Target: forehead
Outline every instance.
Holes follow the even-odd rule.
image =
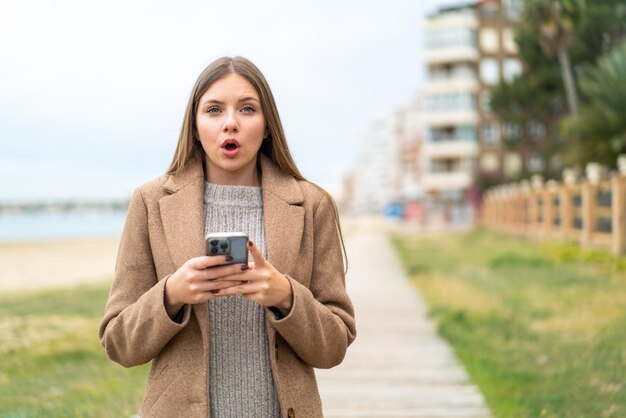
[[[233,99],[236,100],[243,97],[252,97],[258,99],[258,94],[255,88],[247,79],[240,75],[235,73],[231,73],[213,83],[201,98],[200,102],[207,100],[216,100],[225,101],[229,99]]]

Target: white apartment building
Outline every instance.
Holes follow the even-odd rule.
[[[393,117],[379,120],[372,124],[370,130],[363,138],[358,148],[356,165],[350,175],[350,192],[351,198],[347,208],[351,212],[357,214],[382,214],[389,203],[400,198],[398,154],[399,143],[395,134]]]
[[[521,7],[521,0],[483,0],[462,3],[456,6],[445,7],[428,17],[426,25],[426,46],[425,57],[427,69],[427,79],[424,86],[425,138],[423,149],[426,171],[422,182],[426,195],[425,203],[430,205],[432,213],[440,212],[445,223],[471,222],[477,201],[476,179],[478,175],[497,176],[501,172],[511,173],[519,166],[518,157],[511,153],[505,154],[500,143],[502,127],[491,111],[489,105],[490,89],[503,78],[509,80],[522,72],[513,38],[512,24]]]
[[[478,152],[477,129],[479,122],[477,99],[479,84],[477,77],[477,64],[479,60],[479,51],[477,45],[478,22],[474,4],[443,8],[428,18],[426,26],[426,51],[427,79],[424,86],[425,107],[424,111],[425,137],[423,152],[425,163],[425,172],[422,182],[426,195],[425,201],[430,207],[430,212],[439,214],[442,223],[471,220],[471,206],[467,198],[468,192],[472,184]]]

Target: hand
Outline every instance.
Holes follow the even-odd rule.
[[[181,309],[184,304],[195,304],[205,302],[214,297],[219,290],[242,283],[236,280],[220,280],[226,276],[235,277],[236,273],[240,273],[246,264],[225,265],[229,261],[233,259],[228,256],[202,256],[190,259],[173,274],[167,280],[165,284],[165,306],[168,313],[172,317]]]
[[[248,241],[248,248],[254,259],[254,263],[249,263],[249,269],[234,276],[230,277],[225,277],[222,279],[232,281],[241,281],[241,284],[230,287],[225,287],[217,292],[217,296],[224,296],[228,295],[241,294],[246,298],[265,306],[272,306],[278,308],[283,314],[287,315],[291,309],[293,301],[293,292],[289,280],[264,258],[259,249],[252,241]]]

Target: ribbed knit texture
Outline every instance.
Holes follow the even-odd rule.
[[[249,417],[268,418],[281,416],[270,367],[265,322],[265,312],[262,306],[238,295],[211,299],[209,303],[210,338],[210,365],[209,376],[210,414],[211,418],[236,418]],[[261,187],[235,186],[223,186],[205,182],[205,236],[212,232],[244,232],[261,250],[266,258],[265,237],[263,223],[262,192]]]

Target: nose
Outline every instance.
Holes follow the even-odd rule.
[[[239,128],[238,122],[236,117],[236,113],[231,111],[227,111],[226,113],[226,117],[224,121],[223,130],[225,132],[237,132]]]

